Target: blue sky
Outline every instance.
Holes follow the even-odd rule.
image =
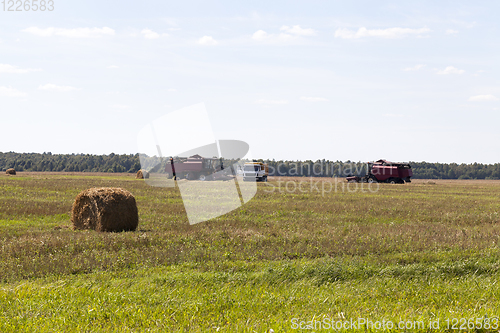
[[[136,137],[142,127],[167,113],[202,102],[208,110],[216,138],[242,140],[249,143],[254,157],[285,159],[375,160],[381,158],[400,161],[463,162],[500,163],[500,86],[498,2],[441,1],[437,2],[366,1],[182,2],[150,1],[54,1],[54,10],[9,12],[0,6],[0,151],[104,154],[137,152]],[[171,126],[189,126],[188,120]]]

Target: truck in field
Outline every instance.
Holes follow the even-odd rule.
[[[268,165],[264,163],[260,162],[247,162],[243,165],[243,169],[239,173],[243,176],[243,181],[258,181],[267,182],[269,172]]]
[[[199,180],[203,181],[208,180],[213,180],[213,176],[215,173],[224,169],[222,159],[214,158],[206,158],[199,155],[194,155],[186,158],[182,157],[170,158],[170,162],[165,165],[165,173],[169,179],[175,176],[176,179]]]
[[[369,182],[367,183],[381,182],[395,184],[402,184],[411,182],[411,178],[413,175],[411,165],[407,163],[402,163],[392,162],[385,160],[378,160],[377,162],[368,162],[368,171],[367,175],[363,176],[352,176],[346,177],[346,182]]]

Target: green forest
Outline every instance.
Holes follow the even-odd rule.
[[[133,173],[138,171],[141,167],[138,155],[119,155],[115,154],[105,155],[75,154],[53,154],[49,152],[41,154],[39,153],[19,153],[9,152],[7,153],[0,153],[0,169],[5,170],[9,168],[13,168],[17,171],[51,171],[80,172],[128,172]]]
[[[5,153],[0,153],[0,169],[4,171],[12,167],[17,171],[87,172],[134,173],[141,169],[139,154],[116,154],[102,155],[80,154],[24,153],[9,152]],[[257,160],[268,163],[271,176],[293,176],[342,177],[350,175],[364,175],[366,171],[366,163],[346,161],[332,161],[326,160],[310,161],[291,161]],[[415,162],[410,161],[415,179],[500,179],[500,163],[490,164],[475,163],[471,164],[443,163]],[[156,171],[162,170],[166,160],[159,162],[157,157],[142,157],[143,162],[147,161],[149,165],[155,166]],[[223,165],[230,165],[232,161],[225,161]]]

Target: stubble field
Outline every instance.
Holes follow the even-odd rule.
[[[369,190],[329,179],[281,178],[258,184],[258,193],[249,203],[226,215],[195,225],[189,225],[178,188],[150,188],[144,182],[126,174],[20,173],[16,176],[0,175],[0,332],[118,331],[205,332],[296,332],[312,323],[316,331],[330,331],[328,324],[348,323],[349,331],[397,331],[401,321],[411,331],[455,331],[461,327],[468,331],[498,331],[500,327],[500,274],[500,181],[418,181],[404,185],[385,185]],[[123,187],[134,194],[138,204],[140,220],[138,231],[122,233],[98,233],[91,231],[72,231],[69,220],[72,201],[81,190],[97,186]],[[363,320],[373,322],[360,325]]]

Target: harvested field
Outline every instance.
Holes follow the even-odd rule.
[[[135,180],[135,174],[62,174],[18,173],[18,177],[0,177],[0,232],[2,239],[0,269],[0,330],[49,331],[76,330],[90,323],[97,329],[181,331],[238,331],[293,331],[291,319],[329,318],[336,320],[362,317],[372,320],[412,321],[459,318],[491,318],[500,314],[500,181],[417,180],[407,185],[380,184],[375,192],[361,187],[349,189],[343,179],[273,178],[267,183],[259,183],[257,197],[236,210],[213,220],[190,226],[186,217],[181,196],[177,188],[154,188]],[[71,230],[70,213],[74,199],[82,191],[92,187],[122,187],[133,193],[137,200],[141,223],[134,233],[101,233]],[[58,313],[58,316],[34,316],[33,313]]]

